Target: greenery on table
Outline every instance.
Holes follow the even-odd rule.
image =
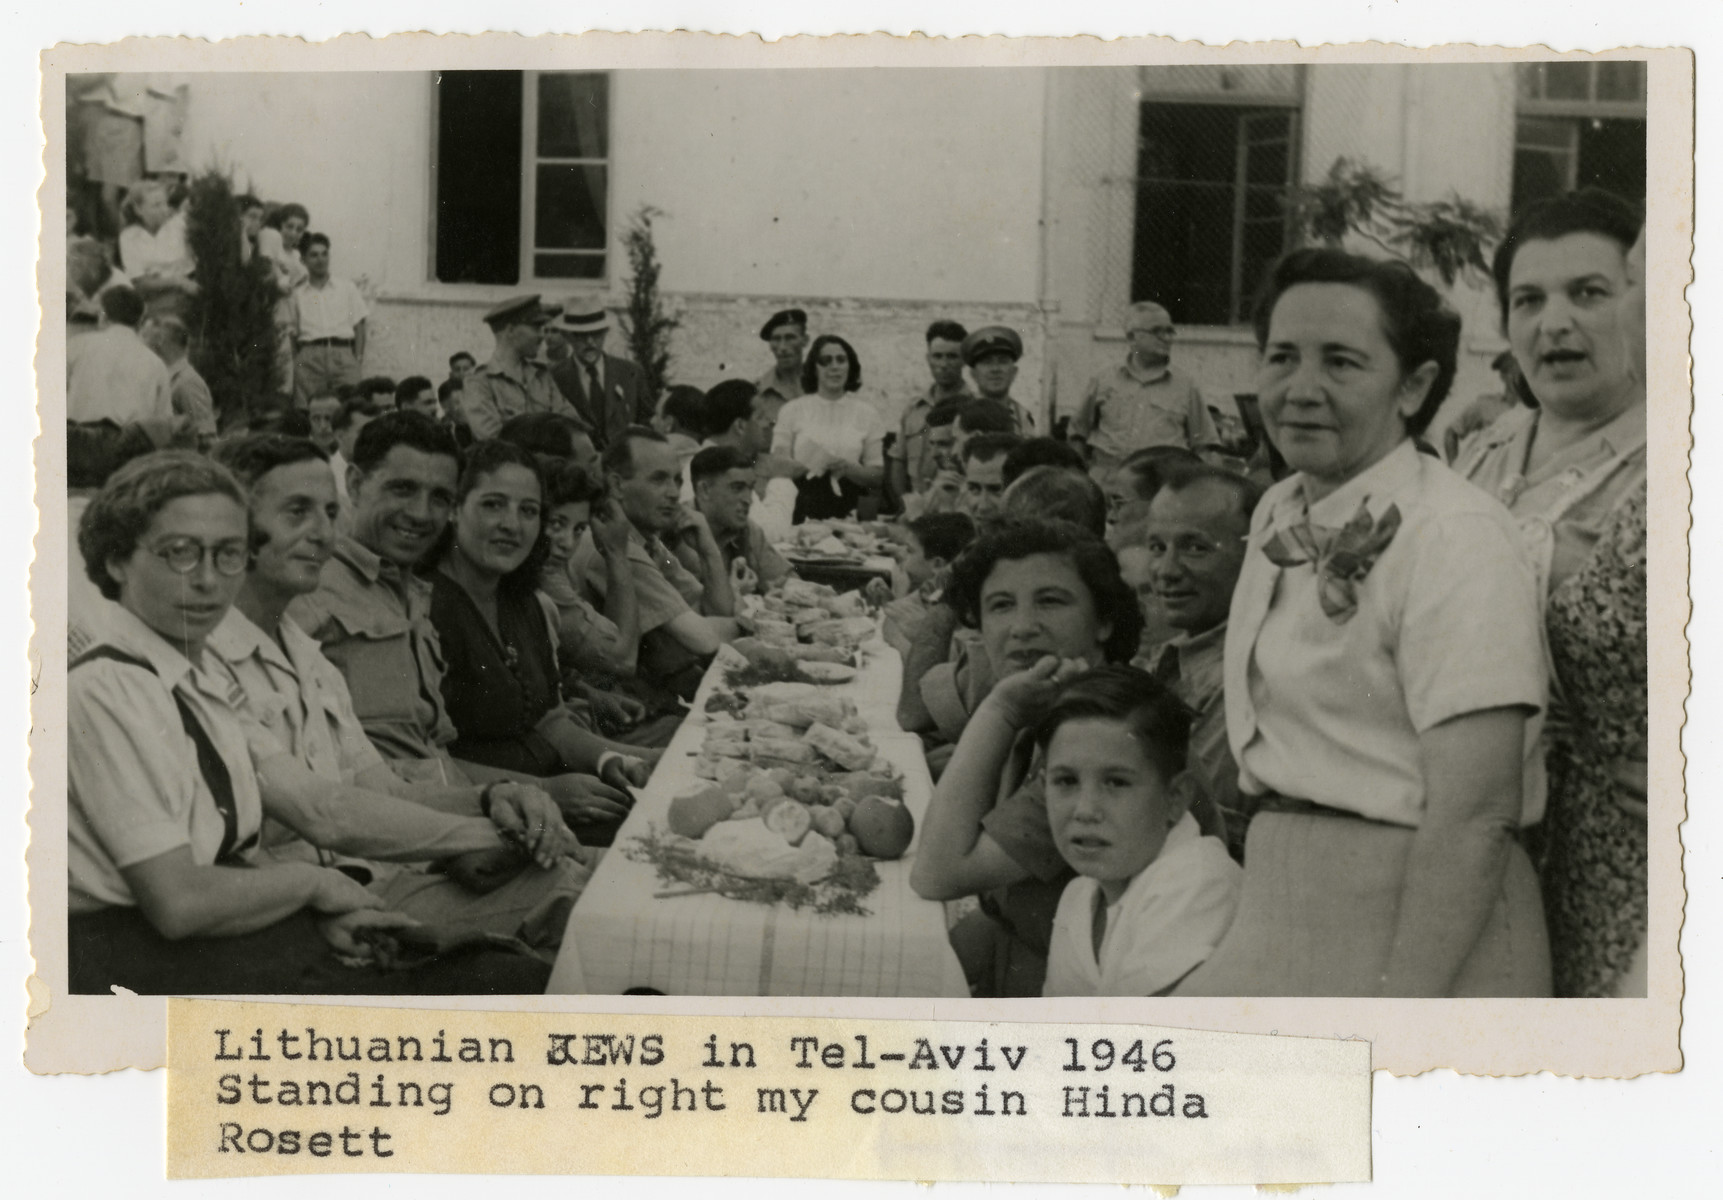
[[[795,910],[809,908],[822,915],[871,915],[860,900],[876,889],[881,881],[872,860],[860,855],[842,855],[832,876],[808,885],[792,879],[764,879],[737,875],[698,851],[697,845],[653,826],[622,849],[630,860],[653,864],[661,881],[676,890],[660,896],[712,893],[736,900],[772,905],[782,903]]]

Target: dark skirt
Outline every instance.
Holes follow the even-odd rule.
[[[138,909],[115,907],[94,913],[70,915],[68,933],[68,978],[71,993],[108,995],[113,984],[143,995],[506,995],[543,994],[551,967],[537,958],[475,943],[408,970],[387,971],[375,966],[350,967],[339,961],[317,928],[318,916],[307,909],[253,933],[224,937],[195,937],[173,940],[162,937]]]
[[[834,493],[829,476],[823,475],[816,477],[805,477],[796,481],[798,496],[793,516],[794,523],[799,524],[808,521],[819,521],[849,517],[854,514],[862,494],[862,488],[846,480],[839,481],[839,491]]]
[[[1235,920],[1212,955],[1176,988],[1175,995],[1332,997],[1376,995],[1398,926],[1399,902],[1415,830],[1348,817],[1262,812],[1249,825],[1242,893]],[[1550,957],[1537,879],[1526,853],[1515,843],[1481,935],[1458,973],[1451,995],[1463,997],[1535,997],[1551,995]]]

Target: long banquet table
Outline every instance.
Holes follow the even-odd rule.
[[[894,716],[903,666],[897,652],[877,639],[864,647],[865,661],[855,680],[829,689],[853,699],[876,747],[903,772],[905,801],[917,823],[917,837],[902,860],[877,863],[881,885],[861,901],[869,915],[826,915],[705,894],[659,897],[667,889],[652,864],[629,859],[624,848],[653,824],[665,827],[671,797],[700,785],[693,766],[706,731],[705,701],[722,673],[716,663],[708,672],[684,721],[573,911],[547,990],[547,994],[619,994],[631,988],[650,988],[671,995],[884,996],[968,996],[961,968],[948,942],[943,905],[918,897],[909,886],[909,875],[932,785],[918,737],[900,730]]]

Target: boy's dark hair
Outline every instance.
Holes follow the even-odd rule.
[[[393,391],[398,405],[406,405],[418,396],[422,392],[433,387],[432,381],[425,377],[416,375],[407,377],[398,383]]]
[[[311,232],[303,235],[300,245],[307,250],[319,245],[327,249],[332,249],[332,243],[328,236],[320,232]]]
[[[975,524],[967,514],[955,512],[926,514],[910,522],[907,527],[920,544],[924,555],[931,559],[941,559],[949,563],[975,538]]]
[[[328,462],[328,455],[310,439],[287,436],[279,433],[254,433],[235,438],[224,439],[211,448],[210,457],[230,470],[246,488],[254,487],[264,475],[277,468],[304,461]]]
[[[395,446],[402,445],[429,455],[446,455],[460,464],[460,451],[452,433],[442,425],[417,410],[387,412],[368,422],[356,437],[351,462],[365,472],[373,471]]]
[[[979,629],[981,591],[998,562],[1018,560],[1041,554],[1065,556],[1088,588],[1096,618],[1110,622],[1113,628],[1103,647],[1108,662],[1128,662],[1137,652],[1144,621],[1134,591],[1123,581],[1114,553],[1090,531],[1063,521],[1004,518],[963,551],[952,564],[952,573],[943,601],[956,612],[962,624]]]
[[[1009,486],[1033,467],[1047,466],[1087,473],[1087,466],[1081,454],[1071,444],[1049,437],[1030,437],[1019,443],[1007,456],[1002,470],[1004,485]]]
[[[963,447],[962,459],[965,464],[972,459],[986,461],[1005,456],[1021,444],[1021,439],[1015,433],[990,431],[974,435],[966,440]]]
[[[704,439],[726,435],[737,421],[747,421],[752,415],[754,402],[758,392],[757,386],[751,381],[740,379],[723,380],[705,393],[702,411],[700,434]]]
[[[695,454],[689,464],[690,477],[694,484],[733,470],[752,470],[755,464],[754,456],[734,446],[721,445],[704,448]]]
[[[1125,722],[1140,738],[1148,758],[1168,781],[1185,770],[1194,713],[1165,685],[1144,671],[1121,664],[1111,664],[1088,671],[1067,683],[1033,731],[1033,740],[1044,754],[1057,728],[1072,720],[1099,719]]]
[[[449,356],[448,365],[452,369],[457,362],[463,359],[476,366],[477,362],[475,356],[469,352],[465,351],[459,351]]]
[[[967,338],[968,332],[963,325],[953,320],[941,319],[931,323],[926,330],[925,341],[929,344],[936,339],[956,342],[960,344]]]
[[[957,409],[956,418],[962,422],[965,432],[972,434],[986,432],[1008,433],[1015,434],[1018,430],[1018,417],[1012,406],[997,400],[982,398],[962,400]]]
[[[1104,537],[1106,532],[1107,504],[1105,493],[1086,473],[1053,466],[1036,466],[1007,486],[1003,501],[1005,514],[1067,521],[1085,529],[1097,537]]]

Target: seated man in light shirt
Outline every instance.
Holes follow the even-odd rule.
[[[504,780],[481,786],[408,782],[395,773],[364,734],[343,676],[285,610],[295,598],[316,590],[335,543],[336,492],[324,453],[308,440],[261,433],[224,442],[214,454],[248,490],[252,555],[235,604],[208,637],[207,648],[236,683],[246,709],[314,774],[331,782],[392,794],[456,816],[488,816],[504,831],[563,822],[554,800],[533,785]],[[442,873],[358,860],[344,865],[364,871],[388,907],[449,932],[518,935],[544,949],[559,945],[565,913],[591,874],[579,861],[563,860],[543,871],[522,871],[525,861],[510,850],[476,852],[450,860]],[[328,853],[272,824],[264,828],[264,851],[272,860],[335,863]]]
[[[722,642],[735,638],[734,600],[721,552],[705,519],[680,504],[681,479],[674,452],[662,435],[646,427],[631,427],[603,455],[606,484],[631,525],[628,554],[638,595],[640,636],[637,675],[684,699],[691,698],[709,660]],[[572,571],[596,606],[605,603],[608,570],[590,529],[576,551]],[[690,530],[697,554],[708,567],[703,580],[690,573],[662,540]]]
[[[770,454],[777,416],[784,402],[773,393],[761,392],[753,382],[738,379],[722,381],[706,393],[703,412],[705,437],[704,446],[731,446],[752,457],[754,464],[754,495],[747,517],[774,542],[789,540],[798,491],[793,480],[798,468],[792,461]],[[684,480],[682,498],[685,504],[694,502],[692,475]]]

